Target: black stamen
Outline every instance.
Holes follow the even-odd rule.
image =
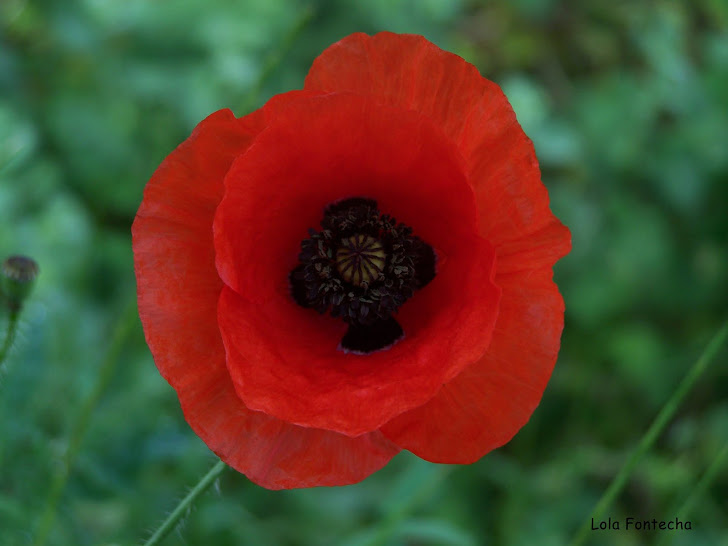
[[[299,305],[316,309],[320,313],[330,312],[332,316],[341,318],[351,326],[340,344],[343,350],[363,354],[389,347],[404,335],[402,329],[392,315],[417,290],[429,283],[435,276],[436,256],[432,248],[412,233],[412,229],[379,212],[376,201],[356,196],[327,206],[321,224],[321,231],[309,230],[310,237],[301,242],[300,264],[289,274],[291,295]]]
[[[344,351],[359,354],[367,354],[390,346],[403,337],[404,333],[398,322],[392,316],[369,325],[351,324],[341,341],[341,347]]]
[[[306,293],[306,288],[304,278],[304,265],[300,263],[297,267],[293,269],[289,275],[289,279],[291,294],[297,304],[303,307],[310,307]]]

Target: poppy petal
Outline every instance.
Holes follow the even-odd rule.
[[[549,207],[549,198],[547,190],[541,179],[540,171],[532,142],[521,129],[505,96],[498,90],[497,96],[482,99],[482,109],[476,105],[471,124],[463,132],[460,147],[467,161],[469,177],[475,191],[479,209],[480,233],[494,245],[499,258],[518,254],[519,259],[511,261],[515,267],[526,269],[551,266],[571,250],[571,238],[569,230],[554,216]],[[486,108],[494,108],[495,112],[488,112]]]
[[[132,228],[139,310],[146,338],[160,372],[177,391],[185,417],[192,428],[221,459],[260,485],[273,489],[354,483],[383,467],[399,449],[377,432],[353,438],[327,431],[302,428],[246,408],[236,394],[225,364],[225,354],[216,319],[218,298],[223,285],[215,269],[212,225],[215,209],[223,194],[223,178],[233,160],[249,146],[261,124],[261,113],[237,120],[228,109],[213,114],[199,124],[191,136],[172,153],[157,170],[147,186],[144,199]]]
[[[499,274],[495,279],[502,289],[500,311],[492,341],[484,357],[444,386],[432,400],[422,406],[400,415],[382,427],[382,432],[396,444],[429,461],[441,463],[470,464],[490,451],[508,442],[527,421],[538,404],[550,376],[557,357],[563,325],[563,300],[551,278],[552,270],[544,268],[534,271]]]
[[[286,489],[319,486],[345,485],[359,482],[385,465],[400,449],[378,431],[353,438],[330,431],[292,425],[261,412],[249,410],[238,397],[225,367],[224,352],[217,351],[206,360],[207,366],[190,366],[187,371],[187,383],[178,392],[187,421],[203,440],[221,459],[259,485],[271,489]]]
[[[444,51],[421,36],[383,32],[371,36],[361,33],[352,34],[327,48],[314,62],[306,78],[304,87],[308,90],[331,92],[345,91],[375,97],[386,105],[417,111],[429,118],[450,138],[457,142],[461,133],[468,124],[468,116],[484,95],[488,96],[500,91],[497,85],[481,77],[476,67],[454,54]]]
[[[226,194],[217,211],[214,228],[218,271],[228,287],[220,297],[218,320],[227,352],[227,364],[239,395],[248,407],[300,425],[329,429],[353,436],[374,430],[389,419],[430,399],[442,385],[480,357],[488,344],[498,310],[499,290],[493,281],[495,255],[490,244],[478,236],[472,191],[463,174],[461,159],[455,147],[425,118],[414,112],[387,108],[365,97],[339,93],[302,99],[272,121],[247,152],[236,161],[225,180]],[[301,240],[319,223],[324,206],[343,198],[357,196],[375,198],[381,209],[407,224],[438,253],[438,275],[401,308],[395,318],[404,328],[405,338],[388,350],[363,356],[343,353],[336,348],[346,329],[346,323],[298,306],[290,295],[289,272],[295,267]]]
[[[143,200],[132,227],[132,235],[140,314],[147,340],[161,373],[175,389],[183,385],[186,376],[180,370],[190,365],[189,346],[194,341],[197,356],[205,355],[208,347],[219,346],[219,333],[214,322],[205,321],[205,316],[215,316],[217,301],[222,284],[215,271],[211,224],[215,209],[222,196],[224,175],[235,157],[249,146],[255,136],[243,120],[237,120],[229,110],[222,110],[211,115],[200,123],[193,132],[158,168],[145,188]],[[202,358],[194,364],[202,366],[206,359]],[[195,335],[187,337],[179,332],[188,332]]]
[[[521,251],[531,267],[551,265],[570,250],[570,232],[550,213],[547,190],[542,184],[533,145],[521,128],[507,99],[498,85],[482,77],[474,66],[454,54],[444,51],[420,36],[383,32],[372,36],[360,33],[350,35],[326,49],[314,62],[305,81],[305,89],[330,92],[345,91],[376,97],[384,104],[414,110],[428,117],[457,144],[467,163],[468,177],[477,195],[481,234],[495,246],[498,255]]]

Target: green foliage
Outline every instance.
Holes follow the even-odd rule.
[[[228,106],[239,116],[259,106],[271,95],[301,86],[313,58],[332,42],[352,32],[387,30],[419,33],[476,64],[483,74],[502,86],[536,149],[555,212],[572,230],[574,250],[555,270],[567,307],[561,356],[540,407],[514,441],[471,466],[442,468],[404,454],[362,484],[340,488],[277,492],[262,490],[234,472],[224,473],[217,491],[203,497],[170,544],[451,544],[562,544],[575,533],[728,310],[728,7],[721,0],[627,2],[544,0],[497,2],[456,1],[230,0],[159,2],[144,0],[3,0],[0,4],[0,259],[17,252],[34,258],[42,269],[34,292],[25,305],[16,339],[0,376],[0,546],[31,544],[52,484],[63,469],[65,453],[96,389],[115,326],[135,294],[129,228],[148,178],[162,159],[209,113]],[[48,545],[138,544],[211,465],[211,454],[185,423],[173,391],[157,373],[136,320],[93,408],[59,502]],[[718,455],[728,434],[728,377],[724,350],[679,410],[677,417],[643,460],[609,514],[614,518],[671,518]],[[691,532],[670,534],[673,545],[727,542],[728,469],[722,467],[693,504]],[[593,544],[649,544],[658,535],[624,532],[591,534]],[[0,314],[0,333],[8,317]]]

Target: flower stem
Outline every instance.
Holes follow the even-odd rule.
[[[311,6],[304,6],[291,28],[286,34],[278,47],[271,52],[265,60],[257,80],[248,93],[248,94],[242,107],[242,111],[245,115],[258,106],[258,100],[264,85],[280,63],[284,56],[291,48],[298,37],[312,19],[315,13],[315,8]]]
[[[208,489],[228,466],[222,461],[218,461],[206,475],[200,480],[180,503],[176,507],[153,534],[144,544],[144,546],[152,546],[160,544],[163,539],[172,531],[179,521],[187,512],[198,497]]]
[[[695,486],[676,513],[679,519],[685,519],[697,500],[704,492],[711,483],[724,463],[728,458],[728,441],[718,454],[699,481]]]
[[[35,537],[34,546],[43,546],[47,540],[56,516],[57,506],[66,485],[73,466],[74,460],[93,413],[104,392],[110,381],[117,364],[119,355],[136,322],[137,313],[136,301],[133,297],[131,302],[121,316],[114,330],[110,347],[100,368],[96,383],[91,393],[82,406],[79,415],[72,428],[66,451],[63,456],[59,468],[52,479],[46,500],[44,512],[41,516]]]
[[[675,515],[676,519],[682,520],[686,520],[695,503],[702,495],[717,475],[719,470],[728,458],[728,442],[726,442],[708,468],[700,479],[695,485],[682,504],[677,510],[672,511]],[[669,544],[674,537],[674,533],[663,533],[661,538],[657,543],[658,545]]]
[[[4,342],[0,351],[0,366],[4,361],[8,352],[13,343],[17,329],[19,314],[20,314],[18,310],[12,310],[9,315],[7,329]]]
[[[593,510],[590,516],[586,520],[571,543],[572,546],[577,546],[584,543],[590,531],[592,519],[597,520],[603,515],[605,511],[614,501],[625,485],[632,472],[641,458],[652,446],[674,415],[679,405],[714,358],[723,344],[728,334],[728,321],[711,340],[702,354],[689,371],[672,395],[664,405],[630,457],[615,477]]]

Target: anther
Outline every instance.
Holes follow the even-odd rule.
[[[289,275],[291,296],[302,307],[313,308],[321,313],[330,312],[333,317],[339,317],[350,326],[339,347],[344,351],[364,354],[387,348],[403,337],[404,332],[393,316],[405,301],[434,278],[436,257],[432,248],[412,233],[412,229],[388,215],[380,213],[374,200],[356,197],[334,203],[325,208],[321,231],[309,230],[310,237],[301,242],[300,262]]]

